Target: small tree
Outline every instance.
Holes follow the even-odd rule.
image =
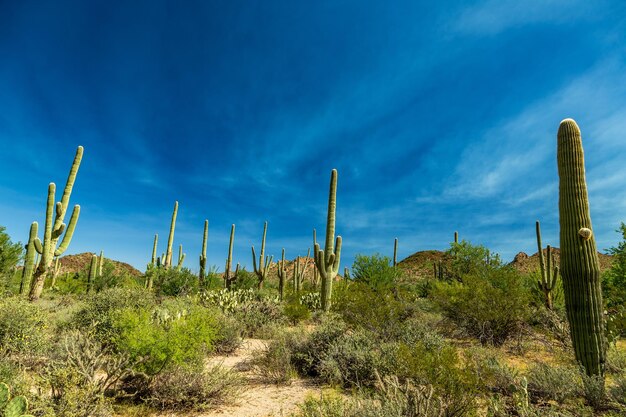
[[[5,227],[0,226],[0,276],[2,279],[3,285],[8,285],[12,277],[12,275],[19,261],[21,260],[23,252],[23,248],[21,243],[13,243],[10,239],[9,235],[5,232]]]
[[[615,247],[611,247],[607,252],[614,257],[611,267],[603,276],[602,288],[606,303],[608,308],[626,305],[626,223],[621,223],[620,228],[615,231],[622,234],[623,240]]]

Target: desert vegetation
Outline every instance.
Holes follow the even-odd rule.
[[[204,222],[197,274],[183,264],[187,258],[179,243],[177,259],[173,259],[178,202],[174,204],[166,250],[159,255],[157,234],[145,272],[135,274],[101,255],[88,254],[80,266],[67,267],[69,256],[60,257],[69,248],[81,208],[76,205],[67,225],[63,223],[84,150],[79,146],[61,200],[55,204],[55,184],[49,184],[43,240],[38,237],[38,223],[32,223],[26,244],[14,242],[0,227],[0,274],[3,295],[0,301],[0,416],[91,416],[232,415],[291,415],[295,417],[368,416],[617,416],[626,414],[626,347],[621,338],[626,332],[626,225],[620,225],[621,242],[609,251],[611,263],[601,266],[589,213],[580,131],[573,120],[563,120],[558,132],[558,165],[560,180],[560,248],[543,245],[539,221],[534,224],[538,255],[528,258],[530,269],[507,263],[489,249],[451,232],[452,241],[445,251],[418,252],[404,260],[397,261],[398,239],[389,245],[393,258],[380,254],[361,254],[340,277],[342,237],[336,235],[338,171],[331,171],[324,247],[313,230],[312,255],[289,260],[284,248],[277,263],[265,250],[268,222],[264,222],[259,256],[252,245],[252,272],[233,264],[234,223],[223,273],[207,264],[208,220]],[[295,404],[244,411],[236,407],[251,400],[246,391],[262,398],[270,387],[297,387],[301,398]],[[228,359],[248,352],[235,366]],[[281,392],[284,400],[295,395],[289,390]],[[529,240],[533,239],[532,222],[529,218]]]

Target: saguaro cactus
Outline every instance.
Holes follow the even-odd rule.
[[[458,244],[458,231],[455,231],[454,234],[454,243],[457,244]]]
[[[172,250],[174,238],[175,228],[178,209],[178,201],[176,201],[174,207],[169,234],[167,248],[167,253],[166,251],[164,262],[162,259],[162,263],[165,269],[171,268],[172,264]]]
[[[176,268],[177,271],[181,271],[186,254],[184,253],[183,252],[183,247],[181,243],[179,246],[179,253],[178,260]]]
[[[316,289],[320,278],[319,273],[319,272],[314,260],[313,264],[313,268],[312,283],[313,289]],[[317,244],[316,237],[316,229],[313,229],[313,247],[315,251],[315,245]],[[314,259],[315,257],[315,252],[313,255]]]
[[[150,264],[152,267],[157,266],[157,252],[158,238],[158,234],[155,234],[151,259],[151,263]]]
[[[281,259],[277,266],[277,273],[279,280],[279,297],[280,301],[282,301],[284,297],[284,286],[287,273],[285,266],[285,250],[286,249],[282,248],[282,252]]]
[[[199,280],[201,284],[206,276],[206,253],[207,249],[208,229],[208,220],[205,220],[204,224],[203,241],[202,246],[201,253],[199,257],[199,264],[200,268],[199,273]]]
[[[235,228],[235,224],[231,224],[230,240],[228,254],[224,274],[225,288],[230,290],[232,284],[237,278],[237,276],[239,265],[238,263],[234,275],[231,270],[232,266],[232,257],[234,240]]]
[[[538,287],[544,295],[544,302],[547,308],[551,310],[553,309],[553,301],[552,292],[556,286],[559,268],[556,264],[552,269],[553,262],[552,261],[552,253],[550,245],[547,246],[547,251],[546,255],[547,265],[544,259],[541,238],[540,222],[536,220],[536,231],[538,251],[541,277],[538,281]]]
[[[579,128],[573,119],[565,119],[560,124],[557,136],[557,160],[559,179],[559,218],[560,222],[561,268],[567,315],[570,326],[575,356],[585,369],[588,375],[603,377],[606,358],[606,341],[604,337],[604,322],[599,263],[591,221],[585,175],[584,158],[581,135]]]
[[[101,249],[100,255],[98,261],[98,269],[97,273],[98,277],[102,277],[103,273],[104,254],[102,250]]]
[[[300,294],[302,283],[306,274],[306,271],[308,267],[310,254],[310,247],[307,252],[307,255],[301,266],[300,260],[301,261],[300,257],[297,257],[295,261],[293,273],[293,278],[294,290],[296,294]]]
[[[68,208],[70,197],[83,154],[83,147],[79,146],[77,150],[71,167],[63,194],[60,202],[54,203],[55,197],[56,186],[53,182],[49,184],[48,193],[44,237],[43,244],[39,238],[34,238],[34,246],[36,251],[41,255],[41,259],[32,279],[29,297],[31,301],[38,300],[43,290],[44,282],[55,256],[59,256],[64,253],[71,241],[80,212],[80,206],[75,204],[68,226],[63,222]],[[63,238],[57,248],[57,244],[62,234]]]
[[[397,265],[397,256],[398,242],[398,238],[395,238],[394,243],[393,260],[393,267],[396,267]]]
[[[88,276],[87,287],[86,291],[88,295],[91,291],[93,287],[95,280],[97,276],[98,262],[98,256],[94,254],[93,253],[91,261]]]
[[[258,284],[258,288],[262,289],[265,279],[269,270],[269,265],[271,264],[273,257],[265,256],[265,247],[267,228],[267,220],[264,224],[264,228],[262,240],[261,251],[259,259],[258,267],[257,268],[256,255],[254,246],[252,246],[253,269],[259,280]]]
[[[320,274],[322,282],[321,295],[321,303],[323,311],[328,311],[331,305],[332,289],[332,282],[338,273],[340,260],[342,241],[341,236],[337,236],[335,245],[334,246],[335,234],[336,191],[337,187],[337,170],[333,169],[331,173],[330,186],[328,204],[325,244],[324,250],[321,250],[319,244],[315,243],[315,262]]]
[[[30,230],[28,243],[26,246],[26,250],[24,266],[21,279],[19,293],[23,294],[26,287],[30,285],[35,265],[35,255],[36,251],[34,246],[34,242],[37,237],[38,229],[38,223],[34,221],[31,225]]]

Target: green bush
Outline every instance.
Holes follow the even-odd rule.
[[[198,292],[199,286],[198,276],[194,274],[187,268],[182,268],[179,270],[176,268],[153,268],[150,272],[152,275],[153,288],[157,296],[181,296],[194,294]]]
[[[0,226],[0,294],[8,290],[18,263],[21,259],[24,251],[23,245],[19,242],[15,243],[11,242],[9,235],[5,231],[6,227]]]
[[[44,352],[48,343],[49,337],[47,330],[49,326],[47,316],[38,305],[30,303],[24,299],[15,296],[6,298],[0,300],[0,356],[19,354],[22,355],[36,355]]]
[[[112,326],[115,334],[114,343],[116,351],[128,353],[132,359],[139,363],[138,369],[145,372],[149,375],[156,375],[168,366],[177,366],[195,368],[201,367],[205,354],[213,348],[213,344],[217,337],[219,327],[210,311],[206,308],[191,304],[183,305],[179,302],[171,301],[151,310],[145,309],[129,308],[123,309],[114,314]]]
[[[529,293],[520,274],[509,267],[490,267],[475,275],[464,275],[461,282],[437,282],[431,296],[445,316],[461,330],[468,335],[476,338],[483,344],[501,345],[509,338],[519,334],[524,323],[528,321],[531,313],[529,306]]]
[[[302,321],[308,320],[311,316],[311,313],[308,307],[296,301],[292,301],[285,304],[283,310],[284,314],[287,319],[290,323],[295,325]]]
[[[234,402],[241,389],[242,380],[234,372],[220,367],[214,367],[198,371],[179,367],[174,367],[159,374],[152,380],[147,400],[148,404],[164,410],[191,410],[198,411],[210,409],[222,404]]]
[[[241,346],[243,329],[239,322],[234,317],[223,314],[216,315],[215,321],[218,325],[214,346],[216,352],[222,354],[229,354],[234,352]]]
[[[626,223],[621,223],[620,228],[616,231],[622,235],[622,239],[617,246],[609,249],[609,254],[614,256],[611,269],[603,274],[602,279],[602,290],[604,302],[609,309],[615,307],[626,305]]]
[[[370,256],[360,255],[356,255],[352,268],[352,280],[362,283],[372,288],[383,291],[392,287],[396,282],[400,276],[401,270],[390,265],[391,259],[379,254],[375,254]]]
[[[519,373],[513,368],[501,362],[497,355],[492,350],[481,347],[477,347],[471,349],[466,352],[466,360],[473,370],[478,380],[479,385],[487,391],[507,395],[511,395],[519,390]]]
[[[568,399],[577,397],[583,393],[583,389],[580,371],[576,366],[570,366],[556,365],[552,366],[544,363],[539,363],[529,368],[527,377],[528,383],[528,390],[532,397],[540,398],[546,400],[553,400],[558,402],[562,402]]]
[[[113,326],[114,319],[119,311],[126,309],[152,309],[156,304],[154,297],[151,293],[141,288],[112,288],[93,295],[88,299],[85,305],[76,312],[70,322],[70,326],[85,331],[93,332],[95,338],[106,346],[112,345],[118,336],[117,329]]]
[[[141,286],[135,277],[134,277],[127,272],[116,272],[113,262],[107,259],[104,259],[104,263],[102,269],[102,275],[97,277],[93,285],[93,289],[97,292],[100,292],[106,289],[118,287],[131,288],[137,288]]]

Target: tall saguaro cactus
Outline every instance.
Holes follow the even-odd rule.
[[[606,341],[604,337],[604,322],[599,263],[594,234],[592,228],[585,175],[584,156],[580,130],[575,121],[571,119],[565,119],[560,124],[557,136],[557,160],[559,179],[559,218],[560,222],[561,268],[567,314],[576,358],[590,376],[603,377],[606,359]]]
[[[157,252],[158,238],[158,234],[155,234],[152,253],[150,266],[153,267],[157,266]]]
[[[398,242],[398,238],[395,238],[394,243],[393,260],[393,267],[396,267],[397,265],[397,256]]]
[[[92,257],[89,270],[88,277],[86,293],[89,294],[91,291],[93,287],[95,280],[97,276],[98,262],[98,256],[95,254],[93,254]]]
[[[21,279],[19,293],[23,294],[26,287],[30,285],[35,265],[35,251],[34,242],[37,237],[38,229],[38,223],[34,221],[31,225],[30,230],[28,243],[26,246],[26,250],[24,266]]]
[[[315,263],[315,253],[313,255],[314,260],[313,265],[312,285],[314,290],[316,289],[320,278],[319,273],[319,271]],[[316,229],[313,229],[313,247],[315,252],[315,246],[317,244],[316,235]]]
[[[234,275],[231,270],[232,266],[232,259],[233,249],[235,230],[235,224],[231,224],[231,228],[228,255],[225,268],[224,276],[225,288],[230,290],[232,284],[237,278],[239,264],[238,263]]]
[[[301,267],[300,261],[300,257],[296,258],[293,272],[294,290],[296,294],[300,293],[303,281],[308,267],[310,255],[310,248],[308,248],[307,255]]]
[[[32,279],[29,295],[30,301],[36,301],[40,296],[43,290],[44,282],[55,256],[59,256],[64,253],[71,241],[77,222],[80,212],[80,206],[75,204],[68,225],[63,222],[69,205],[69,201],[73,187],[83,154],[83,146],[78,146],[66,183],[61,200],[55,204],[55,198],[56,186],[53,182],[49,184],[48,191],[44,237],[43,242],[37,237],[33,240],[35,250],[41,255],[41,259]],[[63,236],[60,245],[58,242],[62,234]]]
[[[541,237],[540,222],[536,220],[536,232],[541,276],[538,282],[538,287],[544,295],[544,302],[546,307],[551,310],[553,309],[553,299],[552,292],[556,286],[559,268],[556,264],[552,268],[553,262],[551,246],[547,245],[546,257],[544,261]]]
[[[253,269],[259,280],[258,284],[258,288],[261,289],[266,278],[269,270],[269,265],[271,264],[273,257],[265,256],[265,248],[267,228],[267,220],[264,224],[264,228],[262,240],[261,251],[259,259],[258,268],[257,266],[256,255],[255,250],[253,245],[252,248]]]
[[[287,272],[285,266],[285,250],[286,249],[282,248],[282,252],[281,259],[277,266],[277,273],[279,280],[279,298],[282,302],[284,298],[284,289]]]
[[[168,240],[167,247],[167,251],[165,255],[165,259],[162,263],[165,269],[171,268],[172,264],[172,250],[174,238],[175,228],[178,209],[178,201],[176,201],[174,206]]]
[[[186,256],[185,252],[184,254],[183,251],[183,247],[181,243],[179,246],[179,251],[178,260],[176,268],[177,271],[181,271],[182,269],[183,263]]]
[[[209,226],[208,220],[205,220],[204,225],[203,240],[201,252],[199,259],[199,267],[200,265],[199,274],[199,280],[201,284],[206,276],[206,253],[207,249],[208,229],[208,224]]]
[[[335,244],[335,224],[336,202],[337,176],[337,170],[333,169],[331,173],[330,186],[328,204],[325,245],[324,250],[321,250],[319,244],[315,242],[314,256],[316,266],[320,273],[322,283],[321,287],[321,303],[323,311],[328,311],[331,305],[332,287],[332,283],[338,272],[340,260],[342,241],[341,236],[337,236]]]

